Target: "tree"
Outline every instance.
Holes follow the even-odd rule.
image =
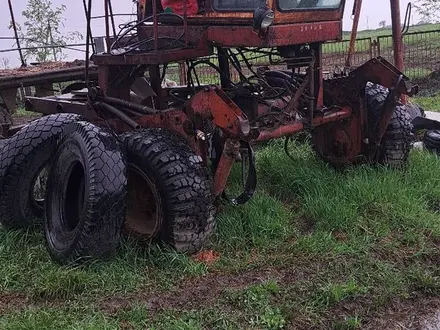
[[[66,9],[65,5],[53,8],[51,0],[28,0],[27,6],[22,14],[26,20],[23,27],[18,26],[19,35],[23,42],[24,47],[28,48],[35,47],[62,46],[68,43],[76,42],[84,37],[79,32],[61,33],[59,28],[64,27],[64,21],[63,14]],[[62,48],[38,48],[38,49],[25,50],[24,54],[26,59],[32,58],[38,62],[43,62],[61,60],[66,58]]]
[[[435,22],[439,20],[440,18],[440,0],[416,0],[415,4],[415,8],[416,8],[418,13],[422,16],[422,21],[432,22],[430,23]]]
[[[386,21],[384,20],[379,22],[379,27],[383,29],[386,27]]]

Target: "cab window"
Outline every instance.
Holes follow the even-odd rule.
[[[252,11],[259,7],[267,5],[265,0],[214,0],[214,7],[216,10],[231,11]]]
[[[279,6],[281,10],[314,9],[337,9],[340,7],[342,0],[279,0]]]

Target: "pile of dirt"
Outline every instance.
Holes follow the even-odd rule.
[[[422,96],[429,97],[434,95],[437,94],[440,89],[440,70],[437,70],[432,72],[429,76],[417,79],[413,79],[414,83],[419,85],[419,92],[418,96]]]

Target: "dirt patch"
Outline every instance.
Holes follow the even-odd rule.
[[[440,298],[436,297],[429,298],[421,297],[416,299],[401,301],[395,301],[380,315],[371,319],[371,321],[366,324],[364,328],[368,330],[379,329],[392,329],[433,330],[440,330]]]
[[[6,313],[7,312],[24,309],[28,304],[29,300],[25,295],[16,293],[8,293],[0,292],[0,315],[2,315]]]
[[[315,229],[316,221],[312,218],[304,216],[301,216],[296,219],[297,224],[297,228],[300,234],[303,235],[309,235],[313,233]]]
[[[167,309],[183,309],[188,310],[202,308],[213,305],[218,299],[224,290],[235,290],[245,288],[249,286],[261,283],[268,280],[279,280],[287,275],[274,269],[258,270],[253,270],[238,274],[213,274],[200,278],[190,278],[183,281],[167,292],[141,292],[126,296],[104,298],[99,304],[101,310],[109,314],[114,314],[123,309],[130,309],[133,305],[142,304],[153,313],[159,311]]]

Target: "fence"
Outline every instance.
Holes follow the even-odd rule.
[[[406,34],[403,39],[404,43],[404,50],[405,72],[411,79],[423,78],[429,76],[432,72],[440,69],[440,30],[432,30],[434,31],[415,32]],[[351,61],[352,67],[356,67],[377,56],[381,56],[393,63],[393,44],[391,35],[384,36],[360,38],[356,40],[356,51],[353,55]],[[323,45],[323,71],[331,73],[344,68],[349,48],[349,40],[337,42],[328,42]],[[213,68],[208,65],[201,65],[196,70],[198,76],[201,83],[219,84],[219,75]],[[167,77],[182,84],[186,84],[186,76],[183,77],[185,64],[181,63],[170,66],[167,71]],[[269,59],[266,57],[261,57],[253,60],[252,63],[255,67],[269,65]],[[231,67],[232,78],[237,78],[237,72]],[[215,56],[206,59],[216,62]]]

